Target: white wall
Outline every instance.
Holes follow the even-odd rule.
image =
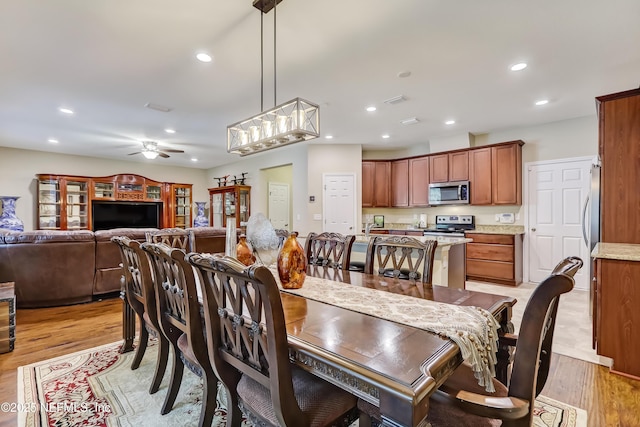
[[[206,170],[200,169],[166,166],[156,159],[148,163],[130,162],[60,154],[0,147],[0,195],[20,196],[16,204],[16,215],[24,222],[25,230],[32,230],[37,229],[37,181],[36,174],[45,174],[74,175],[87,176],[106,176],[123,173],[131,173],[141,175],[157,181],[193,184],[193,201],[205,201],[209,199],[206,184]]]

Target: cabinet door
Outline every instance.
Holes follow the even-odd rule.
[[[470,203],[473,205],[488,205],[492,204],[492,163],[491,148],[473,149],[469,154],[469,169],[470,191]]]
[[[62,200],[61,197],[60,180],[55,178],[49,178],[39,177],[38,186],[38,229],[43,230],[58,230],[62,228],[61,211]]]
[[[409,206],[428,206],[429,167],[429,157],[413,158],[409,160]]]
[[[375,162],[374,192],[374,206],[379,207],[390,207],[390,162],[386,161],[387,162]]]
[[[78,229],[89,229],[91,224],[90,209],[90,202],[89,195],[90,187],[88,179],[74,178],[63,179],[62,208],[63,213],[62,222],[62,227],[67,230]]]
[[[393,207],[407,207],[409,204],[408,189],[409,185],[408,174],[408,160],[391,161],[391,182],[392,204]]]
[[[521,147],[519,144],[511,144],[491,148],[492,160],[492,197],[494,205],[504,204],[505,205],[520,205],[522,202],[522,170]]]
[[[468,150],[463,152],[449,153],[449,181],[464,181],[469,180],[469,159]]]
[[[362,161],[362,207],[374,207],[374,188],[375,166],[375,162]]]
[[[438,155],[430,156],[430,183],[445,182],[449,182],[449,155],[447,154]]]

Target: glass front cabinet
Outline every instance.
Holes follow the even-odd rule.
[[[227,219],[234,219],[237,229],[244,229],[249,218],[250,214],[250,186],[236,185],[209,189],[210,201],[210,222],[213,227],[226,227]]]
[[[154,223],[159,228],[177,227],[186,228],[192,225],[191,203],[192,195],[192,185],[158,182],[139,175],[125,174],[97,177],[63,176],[40,173],[37,177],[38,183],[38,224],[38,230],[72,230],[93,229],[93,207],[98,205],[102,206],[102,213],[107,209],[129,216],[144,213],[151,218],[150,209],[145,210],[144,206],[157,206]],[[149,226],[150,219],[145,218],[145,226]],[[119,210],[114,207],[119,204],[123,207]],[[135,212],[136,207],[140,208]]]

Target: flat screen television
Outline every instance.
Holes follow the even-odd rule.
[[[92,227],[93,231],[104,230],[116,228],[159,228],[161,212],[161,206],[159,203],[147,202],[92,202]]]

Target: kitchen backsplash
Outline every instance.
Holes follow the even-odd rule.
[[[388,228],[388,224],[400,225],[414,225],[420,218],[420,214],[427,214],[427,223],[431,225],[435,224],[435,215],[474,215],[476,225],[515,225],[524,226],[524,212],[522,206],[510,206],[456,206],[421,208],[362,208],[362,223],[366,224],[367,220],[373,223],[373,215],[384,215],[385,228]],[[514,224],[507,224],[499,222],[499,216],[506,214],[513,214],[514,220]]]

